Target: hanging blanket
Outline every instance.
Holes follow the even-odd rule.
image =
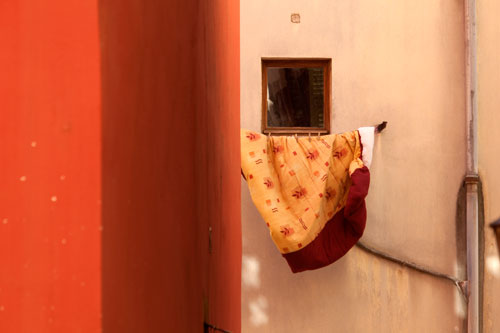
[[[368,169],[372,154],[374,127],[365,127],[355,131],[318,137],[266,136],[249,130],[241,129],[241,157],[242,171],[247,181],[253,201],[269,229],[273,241],[294,272],[323,267],[342,257],[357,241],[364,231],[366,220],[366,210],[364,199],[368,191],[370,175]]]

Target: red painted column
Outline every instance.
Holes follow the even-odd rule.
[[[239,7],[238,1],[220,0],[209,4],[204,1],[142,1],[138,0],[85,2],[71,0],[45,2],[34,0],[0,4],[0,64],[2,68],[0,79],[1,116],[0,133],[0,332],[94,332],[103,329],[108,332],[199,332],[205,321],[237,333],[240,329],[240,266],[241,252],[239,170]]]
[[[3,1],[0,7],[0,202],[0,332],[100,332],[101,299],[100,294],[100,94],[98,14],[96,2],[67,0],[39,1]]]
[[[123,1],[100,1],[100,23],[102,47],[103,123],[103,272],[103,330],[109,332],[197,332],[201,329],[203,268],[199,248],[201,221],[196,220],[195,157],[195,125],[197,101],[194,88],[196,56],[194,46],[196,24],[192,16],[198,10],[195,2],[174,2],[127,0]]]
[[[198,220],[206,222],[201,231],[202,239],[202,254],[207,257],[205,264],[205,270],[208,275],[203,297],[208,301],[204,315],[207,322],[217,327],[234,332],[240,332],[241,312],[240,308],[241,280],[241,242],[240,153],[239,128],[240,124],[239,41],[239,1],[220,0],[211,2],[202,1],[198,21],[203,22],[198,29],[198,50],[199,67],[197,71],[198,94],[201,105],[196,116],[197,152]]]
[[[239,127],[239,6],[237,1],[125,1],[100,1],[100,25],[102,50],[103,150],[102,184],[103,188],[103,328],[108,332],[202,332],[204,320],[216,326],[236,332],[240,331],[240,267],[241,255]],[[212,240],[209,246],[209,227],[212,227]]]

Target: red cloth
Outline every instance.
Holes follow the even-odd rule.
[[[287,261],[293,273],[295,273],[307,270],[317,269],[328,265],[336,261],[346,254],[357,242],[361,237],[365,229],[367,212],[366,214],[365,196],[367,197],[370,180],[370,174],[368,168],[365,166],[354,171],[351,177],[352,182],[347,199],[345,207],[336,214],[330,219],[322,230],[314,240],[301,250],[289,253],[282,254]]]

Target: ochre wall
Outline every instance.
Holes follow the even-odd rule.
[[[457,209],[457,198],[465,172],[465,129],[464,26],[463,3],[459,1],[332,1],[326,0],[307,2],[297,0],[283,1],[243,0],[241,6],[241,127],[259,131],[261,118],[261,57],[327,57],[332,59],[332,130],[336,133],[388,120],[388,128],[376,139],[370,191],[367,198],[368,218],[363,241],[393,255],[450,275],[465,278],[463,255],[464,233],[456,225],[463,222],[461,209]],[[244,332],[464,332],[466,309],[462,298],[453,284],[382,260],[355,248],[338,262],[326,268],[294,275],[273,245],[265,225],[251,201],[246,185],[242,183],[243,272],[242,279],[242,327]],[[289,20],[292,13],[301,14],[301,24],[293,24]]]
[[[485,216],[484,243],[484,299],[483,303],[484,315],[483,327],[485,333],[493,333],[500,332],[500,259],[495,238],[491,229],[488,224],[500,217],[500,130],[500,96],[499,92],[500,82],[500,59],[498,55],[500,51],[500,23],[498,16],[500,5],[498,1],[485,0],[477,2],[477,21],[478,91],[477,95],[479,115],[479,171],[483,186]]]
[[[103,329],[109,332],[199,332],[204,319],[211,324],[235,332],[239,331],[240,277],[241,245],[239,199],[239,138],[238,134],[239,112],[239,35],[238,4],[228,0],[207,4],[203,1],[149,1],[130,0],[117,2],[100,1],[100,32],[102,46],[103,146]],[[209,251],[209,226],[211,229],[211,255]]]
[[[100,330],[101,299],[100,262],[101,181],[100,159],[100,97],[99,44],[97,4],[91,1],[3,1],[0,5],[0,187],[0,332],[96,332]]]

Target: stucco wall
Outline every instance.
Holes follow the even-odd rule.
[[[463,10],[462,1],[439,1],[429,0],[409,2],[393,1],[284,1],[242,0],[241,8],[241,127],[260,131],[261,111],[261,57],[332,57],[332,132],[340,132],[386,120],[389,124],[387,130],[377,139],[372,167],[372,182],[367,201],[368,218],[364,241],[382,250],[441,272],[464,278],[464,264],[459,262],[456,238],[464,236],[456,229],[457,197],[465,170],[465,128]],[[293,275],[271,241],[266,227],[252,203],[246,184],[242,182],[243,269],[242,284],[242,322],[243,332],[438,332],[463,332],[465,311],[463,301],[452,284],[406,269],[371,256],[356,248],[335,264],[320,270]],[[290,13],[301,13],[301,24],[291,24]]]
[[[487,225],[500,217],[500,161],[499,157],[500,137],[499,133],[500,125],[500,97],[499,93],[500,81],[500,60],[498,56],[500,49],[500,23],[497,15],[500,11],[500,2],[487,0],[478,2],[477,12],[478,32],[478,93],[479,125],[479,170],[481,179],[483,183],[483,189],[486,226],[484,232],[485,240],[484,249],[485,253],[484,274],[484,332],[489,333],[500,332],[500,260],[492,231]]]

